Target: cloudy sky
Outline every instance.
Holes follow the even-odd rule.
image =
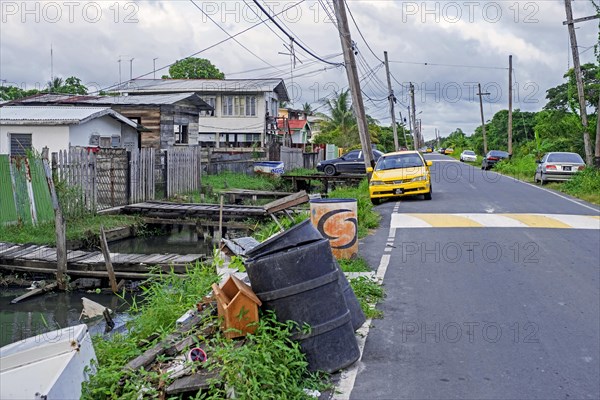
[[[24,88],[44,87],[52,75],[50,49],[53,48],[53,74],[60,77],[77,76],[92,91],[111,86],[132,76],[152,78],[155,64],[157,78],[167,72],[167,65],[192,54],[209,59],[229,78],[254,78],[279,77],[284,78],[297,108],[307,101],[317,108],[322,105],[322,98],[348,86],[344,69],[317,60],[295,45],[294,52],[299,60],[293,69],[288,53],[289,39],[270,21],[260,23],[267,18],[251,0],[239,1],[26,1],[1,0],[0,5],[0,77],[4,85],[17,85]],[[368,113],[385,125],[390,123],[383,52],[388,51],[393,88],[398,99],[396,111],[407,117],[408,81],[415,85],[416,106],[426,139],[433,138],[436,127],[444,136],[459,127],[470,134],[480,122],[477,83],[489,94],[483,103],[486,120],[499,110],[508,108],[508,58],[512,53],[515,85],[514,108],[537,112],[545,103],[545,90],[564,82],[563,75],[572,64],[567,28],[561,24],[565,19],[564,0],[522,1],[435,1],[347,0],[359,28],[350,20],[352,37],[356,44],[358,65]],[[342,61],[340,41],[336,26],[330,19],[331,1],[258,1],[294,39],[316,55],[333,63]],[[598,39],[598,24],[597,20],[577,24],[577,38],[582,62],[593,62],[595,45]],[[572,5],[575,18],[593,15],[597,12],[590,0],[575,0]],[[220,41],[245,30],[233,40]]]

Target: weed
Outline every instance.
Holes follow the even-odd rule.
[[[369,266],[367,262],[362,257],[358,257],[354,259],[346,259],[338,260],[342,271],[347,272],[368,272],[372,271]]]
[[[383,312],[375,308],[375,304],[385,297],[385,292],[381,285],[367,277],[358,277],[349,280],[351,286],[360,303],[362,310],[367,318],[383,318]]]

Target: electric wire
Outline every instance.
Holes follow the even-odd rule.
[[[227,35],[230,37],[245,50],[252,55],[266,64],[276,69],[278,69],[274,65],[265,60],[249,49],[237,39],[234,37],[222,27],[209,15],[199,6],[195,2],[194,0],[189,0],[197,9],[201,11],[203,15],[207,17],[211,22]]]
[[[294,37],[285,30],[263,7],[258,0],[252,0],[268,18],[291,40],[289,41],[295,42]],[[296,42],[298,46],[313,57],[327,64],[334,65],[340,65],[340,63],[333,63],[328,61],[313,53],[300,43]]]
[[[253,25],[224,39],[196,52],[189,55],[183,58],[184,59],[190,58],[209,50],[240,35],[245,33],[254,28],[262,24],[267,22],[269,20],[262,20]],[[111,85],[93,92],[89,93],[91,95],[110,90],[116,88],[130,81],[120,82],[120,83]],[[160,71],[170,67],[176,63],[177,61],[169,64],[147,73],[141,75],[131,80],[135,80],[143,78],[158,71]],[[300,4],[306,0],[300,0],[279,12],[278,14],[285,13],[288,9],[293,8]]]

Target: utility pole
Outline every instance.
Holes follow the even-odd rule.
[[[404,146],[407,150],[408,148],[408,143],[406,135],[405,122],[404,122],[405,120],[403,119],[401,111],[400,110],[399,114],[402,126],[403,133],[404,139]]]
[[[414,97],[414,86],[411,81],[409,87],[411,102],[411,106],[412,110],[411,114],[413,131],[413,142],[414,150],[417,150],[419,147],[419,143],[417,130],[416,117],[416,111]]]
[[[512,55],[509,55],[509,77],[508,100],[508,108],[509,106],[508,113],[508,152],[511,156],[513,152],[512,143],[512,133],[513,123],[512,100],[513,91],[512,82]]]
[[[413,133],[412,122],[410,106],[408,108],[407,106],[408,113],[409,131],[409,136],[410,134],[413,138],[413,149],[414,147],[414,138]],[[408,150],[408,146],[407,144],[407,148]]]
[[[130,61],[130,82],[132,79],[132,65],[134,58],[132,58],[128,61]]]
[[[345,4],[343,0],[333,0],[333,4],[338,24],[338,30],[344,55],[345,67],[348,77],[349,85],[352,98],[352,105],[356,116],[365,165],[367,168],[375,166],[372,157],[372,149],[364,107],[353,47],[345,8]]]
[[[583,127],[583,131],[584,147],[586,159],[586,164],[589,166],[593,165],[593,161],[590,136],[587,130],[588,124],[585,99],[584,94],[583,82],[576,36],[571,5],[571,0],[565,0],[566,15],[567,19],[566,23],[568,27],[573,59],[574,69],[576,79],[581,120]]]
[[[390,105],[390,109],[392,122],[393,134],[395,152],[399,150],[398,136],[397,132],[397,128],[394,108],[395,98],[392,87],[391,82],[388,59],[388,55],[387,51],[384,51],[384,56],[388,88],[389,93],[388,97]]]
[[[485,124],[483,110],[482,95],[487,95],[491,94],[489,92],[483,93],[482,93],[481,89],[481,85],[482,84],[478,83],[478,91],[477,95],[479,96],[480,108],[481,119],[482,127],[483,138],[484,150],[484,155],[488,153],[487,142]]]

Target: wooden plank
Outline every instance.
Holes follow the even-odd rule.
[[[171,395],[192,392],[196,392],[210,388],[209,380],[218,379],[219,375],[217,372],[206,372],[202,371],[191,375],[177,379],[170,385],[166,388],[165,393]]]
[[[55,282],[48,284],[41,288],[34,289],[16,298],[11,301],[11,304],[16,304],[26,299],[45,293],[54,289],[59,285]]]
[[[267,204],[263,206],[265,211],[272,214],[272,213],[283,210],[290,207],[305,203],[309,201],[309,197],[305,191],[301,191],[294,194],[274,201]]]
[[[113,292],[117,292],[118,289],[117,282],[114,271],[107,242],[105,232],[103,227],[101,224],[100,231],[100,238],[102,251],[104,258],[106,268],[108,275],[111,288]]]

